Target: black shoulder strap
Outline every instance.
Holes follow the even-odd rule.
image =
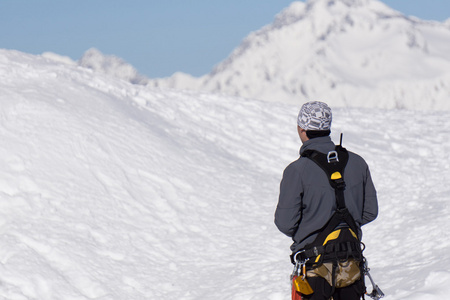
[[[328,229],[334,229],[344,220],[354,232],[357,233],[357,225],[347,208],[345,204],[344,191],[346,186],[344,179],[344,172],[348,161],[349,155],[346,149],[339,145],[334,150],[326,154],[313,150],[307,150],[301,155],[308,158],[315,162],[318,166],[322,168],[326,174],[331,186],[334,188],[336,197],[337,210],[322,231],[325,237],[329,232],[327,233]],[[321,240],[321,234],[320,233],[317,240]]]
[[[307,150],[301,155],[308,158],[315,162],[318,166],[322,168],[326,174],[331,186],[335,189],[337,205],[338,209],[342,209],[345,208],[345,204],[343,192],[345,189],[345,183],[343,178],[346,165],[348,161],[349,156],[347,150],[341,146],[336,146],[334,151],[331,151],[327,154],[322,153],[315,150]]]

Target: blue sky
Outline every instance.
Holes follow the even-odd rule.
[[[13,49],[34,54],[39,54],[49,51],[70,57],[75,60],[79,59],[87,49],[94,47],[106,54],[112,54],[122,58],[131,64],[143,74],[150,77],[165,77],[179,71],[198,76],[208,73],[218,63],[228,56],[250,32],[272,22],[275,15],[293,1],[286,0],[114,0],[0,0],[0,48]],[[423,19],[443,21],[450,17],[450,0],[382,0],[385,4],[407,15],[413,15]]]

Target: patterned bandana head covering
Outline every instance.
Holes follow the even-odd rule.
[[[297,122],[299,127],[305,130],[323,131],[327,130],[331,130],[332,115],[331,108],[325,103],[317,101],[311,101],[303,104],[299,113]]]

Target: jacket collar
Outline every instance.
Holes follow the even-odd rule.
[[[335,146],[335,145],[332,141],[330,136],[327,136],[323,137],[319,137],[311,139],[305,142],[300,149],[300,154],[301,156],[303,152],[307,150],[316,150],[323,153],[327,153],[330,151],[334,150]]]

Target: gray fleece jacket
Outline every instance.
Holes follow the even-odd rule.
[[[296,252],[315,239],[316,234],[310,235],[324,226],[335,211],[336,207],[335,193],[325,173],[318,165],[308,158],[302,157],[288,165],[284,171],[280,187],[279,201],[275,213],[275,223],[279,230],[294,240],[290,250]],[[359,226],[364,225],[374,220],[378,213],[378,207],[376,191],[372,181],[368,166],[363,158],[349,151],[349,159],[344,174],[344,179],[346,186],[344,194],[346,206]],[[300,155],[306,150],[310,149],[325,153],[334,150],[335,145],[328,136],[311,139],[305,142],[300,150]],[[359,238],[363,237],[360,231]]]

